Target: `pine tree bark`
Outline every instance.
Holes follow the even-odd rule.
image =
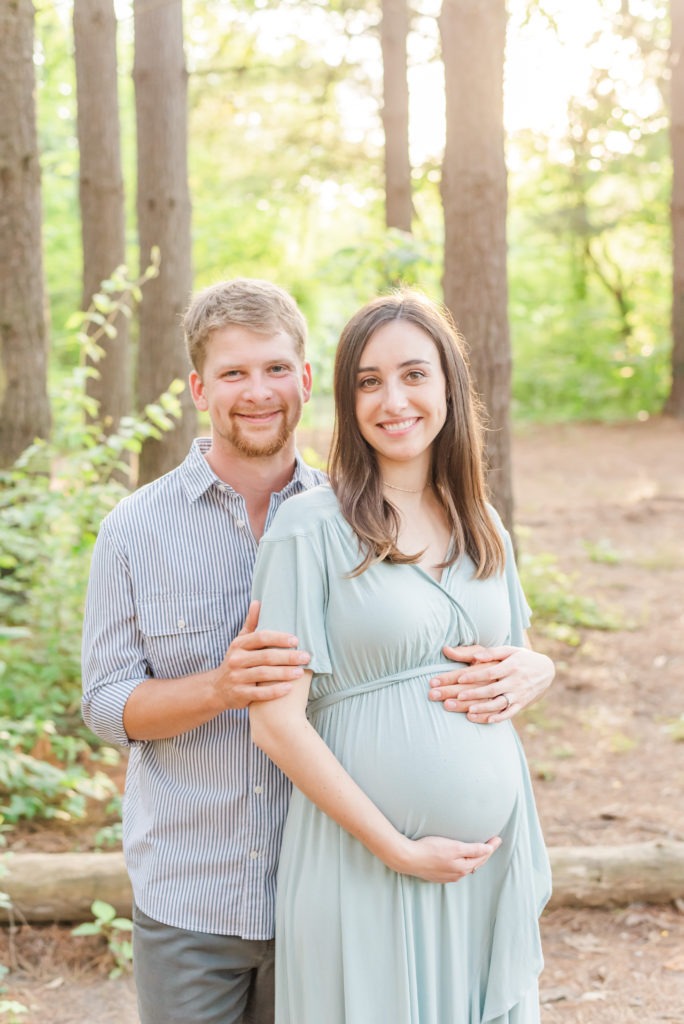
[[[386,226],[410,233],[412,225],[412,205],[411,172],[409,148],[409,93],[407,75],[407,39],[409,27],[409,14],[407,0],[383,0],[380,34],[383,60],[383,104],[382,117],[385,140],[385,166]]]
[[[74,0],[73,19],[77,92],[77,124],[80,159],[80,177],[79,188],[83,257],[83,310],[88,308],[102,281],[107,279],[117,267],[125,263],[125,206],[121,156],[117,78],[116,21],[113,0]],[[99,377],[88,380],[87,393],[99,403],[99,420],[107,433],[115,431],[121,418],[131,412],[130,362],[128,319],[121,313],[114,322],[118,336],[99,342],[106,354],[97,364]]]
[[[446,140],[441,187],[445,222],[444,299],[468,343],[475,386],[484,403],[488,421],[487,443],[488,479],[492,500],[510,531],[513,519],[510,412],[511,357],[507,305],[507,244],[506,239],[507,179],[504,152],[503,103],[503,78],[506,18],[505,0],[444,0],[439,21],[446,83]]]
[[[664,408],[665,413],[684,420],[684,0],[671,0],[671,61],[670,132],[673,176],[671,206],[673,276],[672,313],[672,379],[670,392]]]
[[[34,96],[36,86],[33,59],[34,12],[31,0],[16,0],[0,5],[0,466],[8,466],[37,438],[47,437],[50,427],[50,413],[47,389],[47,338],[42,261],[40,172]]]
[[[187,76],[183,48],[182,0],[134,0],[135,57],[134,74],[137,125],[138,177],[137,208],[142,269],[149,264],[152,247],[158,246],[162,256],[159,276],[145,285],[140,310],[140,333],[138,357],[138,399],[141,406],[155,400],[176,377],[185,380],[189,370],[181,326],[181,316],[188,303],[192,284],[191,257],[191,213],[187,165]],[[140,459],[138,483],[148,482],[181,463],[196,429],[196,415],[187,386],[181,398],[184,412],[182,422],[159,441],[145,441]]]

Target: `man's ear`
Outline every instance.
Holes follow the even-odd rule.
[[[189,375],[189,386],[193,402],[196,408],[200,411],[205,411],[209,408],[202,379],[196,370],[192,370]]]
[[[308,402],[311,396],[312,390],[312,372],[310,363],[306,362],[303,367],[302,376],[302,393],[304,402]]]

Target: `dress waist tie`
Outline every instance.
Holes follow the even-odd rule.
[[[452,670],[463,663],[446,661],[428,665],[420,665],[401,672],[380,677],[310,700],[307,706],[307,714],[314,713],[343,700],[357,695],[364,694],[410,679],[415,679],[423,676],[429,677]]]

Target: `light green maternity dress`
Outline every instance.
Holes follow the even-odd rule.
[[[434,834],[475,842],[500,834],[504,844],[480,870],[456,883],[438,885],[393,872],[295,789],[286,823],[279,868],[276,934],[276,1023],[288,1024],[538,1024],[537,976],[543,967],[537,919],[550,894],[550,872],[523,751],[511,722],[480,726],[428,699],[428,681],[434,674],[454,667],[442,653],[443,644],[522,645],[528,610],[516,573],[510,541],[495,512],[491,513],[506,542],[506,572],[485,580],[473,580],[473,565],[466,556],[445,571],[439,583],[417,565],[376,564],[358,577],[346,576],[360,561],[356,537],[340,513],[333,491],[326,484],[284,502],[259,549],[253,593],[262,603],[259,627],[293,632],[311,656],[312,684],[307,712],[309,719],[349,773],[400,831],[413,838]]]

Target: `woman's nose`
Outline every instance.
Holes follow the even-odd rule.
[[[385,390],[384,403],[387,410],[391,412],[401,411],[407,406],[407,398],[404,389],[400,383],[387,382]]]

